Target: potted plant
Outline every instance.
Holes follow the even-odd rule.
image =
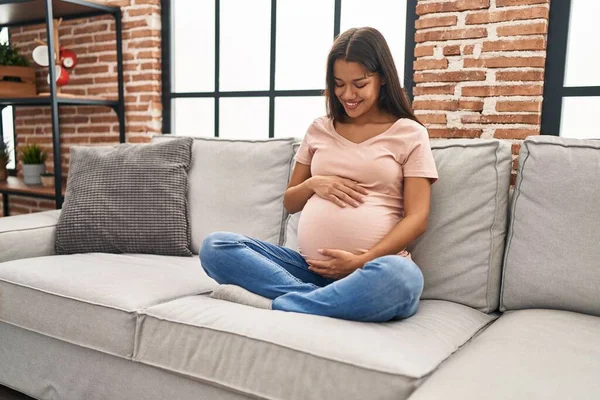
[[[40,174],[41,182],[43,187],[54,187],[55,183],[54,182],[54,174],[50,172],[44,172]]]
[[[0,141],[0,181],[6,181],[8,177],[7,165],[10,161],[11,153],[7,143]]]
[[[41,185],[41,174],[45,172],[45,162],[47,157],[47,153],[41,149],[40,145],[34,144],[22,146],[19,152],[21,160],[23,164],[24,183],[27,185]]]
[[[35,69],[29,66],[29,62],[24,56],[20,55],[16,49],[9,44],[4,44],[0,43],[0,95],[16,97],[36,96],[35,73]]]

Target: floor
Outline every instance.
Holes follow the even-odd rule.
[[[0,385],[0,400],[34,400],[34,399],[25,395]]]

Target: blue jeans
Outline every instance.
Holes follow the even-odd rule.
[[[251,238],[243,235],[227,232],[216,232],[209,235],[204,241],[199,254],[202,267],[209,276],[221,284],[231,284],[240,286],[254,293],[273,300],[272,309],[277,310],[312,314],[350,320],[369,322],[380,322],[411,317],[416,313],[423,288],[423,276],[417,265],[409,259],[401,256],[392,255],[376,258],[342,279],[336,280],[328,279],[307,269],[308,265],[302,256],[294,250]]]

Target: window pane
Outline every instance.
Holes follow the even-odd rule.
[[[571,13],[570,17],[565,76],[565,86],[600,86],[600,75],[597,73],[600,62],[600,42],[596,39],[598,35],[599,31],[597,24],[597,18],[600,13],[600,2],[587,0],[571,0]]]
[[[600,139],[600,129],[597,122],[597,114],[600,109],[600,97],[564,97],[563,100],[561,122],[560,136],[564,137],[584,139]]]
[[[255,97],[251,98],[220,98],[219,122],[219,136],[224,138],[235,139],[268,139],[269,127],[269,99],[266,97]]]
[[[173,100],[173,129],[172,133],[182,135],[191,136],[214,137],[214,106],[215,100],[212,98],[180,98]]]
[[[14,137],[13,114],[13,106],[8,106],[10,107],[5,107],[2,111],[2,119],[4,142],[8,142],[8,145],[12,152],[11,159],[8,165],[7,164],[8,169],[15,169],[15,148]]]
[[[171,23],[172,34],[173,74],[173,92],[209,92],[214,91],[215,39],[215,0],[178,0],[171,2],[173,19]]]
[[[324,89],[325,85],[326,58],[333,42],[334,0],[277,0],[277,7],[276,70],[276,90]]]
[[[9,147],[12,151],[11,159],[8,165],[7,163],[7,168],[11,169],[15,169],[15,148],[14,137],[13,114],[13,107],[9,106],[2,109],[2,118],[3,140],[8,143]],[[9,42],[8,31],[7,27],[0,30],[0,44],[6,44]]]
[[[400,78],[400,82],[404,87],[404,65],[405,43],[406,9],[406,1],[390,0],[370,0],[366,8],[364,0],[342,0],[341,17],[341,32],[354,27],[372,27],[380,31],[385,38],[391,51]],[[411,69],[407,74],[413,74]]]
[[[268,90],[270,77],[270,18],[271,0],[263,0],[242,1],[237,0],[220,0],[220,66],[219,91]]]
[[[326,114],[325,97],[278,97],[275,101],[275,137],[293,137],[302,138],[310,125],[315,119]]]

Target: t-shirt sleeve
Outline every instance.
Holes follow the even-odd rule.
[[[310,165],[314,152],[314,148],[311,146],[312,142],[312,124],[307,131],[297,151],[296,156],[296,161],[302,164]]]
[[[411,141],[410,150],[405,162],[403,165],[403,177],[422,177],[430,179],[432,184],[438,180],[438,174],[430,145],[430,141],[427,130],[423,127],[416,128],[416,130]]]

